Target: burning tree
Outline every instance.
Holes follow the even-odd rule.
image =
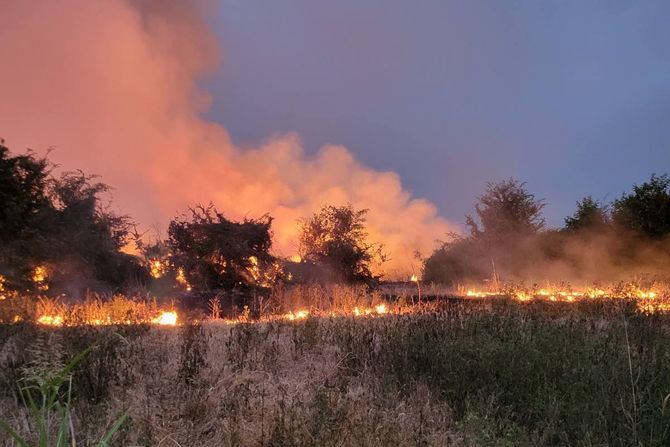
[[[22,155],[12,156],[2,140],[0,142],[0,212],[0,274],[7,278],[6,288],[29,287],[30,272],[45,255],[48,247],[45,236],[49,228],[47,224],[51,204],[47,192],[50,165],[45,158],[39,158],[30,153]]]
[[[170,251],[170,262],[177,271],[178,280],[180,275],[196,291],[229,290],[241,285],[264,285],[266,280],[271,283],[270,272],[274,271],[275,259],[269,252],[272,244],[271,226],[272,218],[266,215],[258,219],[246,219],[240,223],[228,220],[211,205],[207,207],[199,206],[190,209],[190,216],[172,220],[169,226],[167,244]]]
[[[117,215],[104,206],[101,197],[110,188],[80,171],[67,173],[58,178],[51,175],[52,164],[45,158],[40,158],[29,152],[22,155],[11,156],[8,148],[0,143],[0,246],[0,274],[7,276],[7,288],[24,289],[36,288],[43,292],[52,284],[58,291],[67,291],[75,295],[87,288],[119,288],[132,274],[140,274],[141,270],[132,257],[120,252],[126,241],[129,224],[128,218]]]
[[[381,246],[368,242],[368,235],[365,227],[367,210],[356,210],[350,205],[337,207],[333,206],[325,206],[310,218],[301,222],[300,250],[303,261],[325,267],[332,279],[350,282],[361,282],[372,283],[380,279],[374,275],[371,268],[374,262],[382,263],[386,260]]]

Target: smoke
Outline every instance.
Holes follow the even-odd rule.
[[[0,133],[14,149],[29,147],[41,152],[53,146],[52,158],[65,169],[80,169],[101,175],[103,181],[114,187],[114,204],[146,227],[157,224],[164,229],[169,219],[192,204],[212,202],[230,218],[256,217],[268,213],[274,217],[275,251],[281,255],[293,255],[297,248],[297,220],[306,217],[326,204],[340,205],[350,203],[357,208],[367,208],[371,238],[384,244],[392,261],[385,267],[389,275],[407,274],[415,249],[426,255],[433,249],[435,241],[456,228],[438,215],[433,203],[412,197],[394,172],[378,172],[361,164],[344,146],[323,146],[315,156],[305,156],[299,136],[293,133],[269,137],[260,147],[242,150],[234,145],[224,127],[202,118],[212,99],[196,85],[198,78],[220,66],[218,44],[202,19],[212,5],[182,2],[106,0],[64,0],[56,2],[3,2],[0,10]]]
[[[527,285],[566,284],[578,287],[588,285],[613,286],[620,282],[668,283],[670,279],[670,237],[654,240],[612,224],[603,224],[575,231],[543,230],[536,234],[511,234],[489,241],[468,238],[457,240],[438,251],[427,261],[424,277],[429,281],[444,282],[454,285],[464,284],[479,285],[496,277],[506,283],[519,283]]]

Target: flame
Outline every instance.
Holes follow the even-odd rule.
[[[410,279],[411,282],[417,282],[419,281],[417,276],[414,274],[413,273]]]
[[[37,320],[38,323],[44,325],[58,326],[62,326],[64,322],[64,320],[63,316],[59,315],[41,315]]]
[[[154,259],[150,260],[150,273],[153,278],[158,279],[164,276],[166,270],[166,266],[161,260],[157,259]]]
[[[48,290],[49,286],[46,282],[48,278],[48,273],[46,267],[42,266],[37,266],[33,271],[32,280],[40,291],[44,291]]]
[[[299,310],[294,313],[292,312],[288,312],[290,313],[284,315],[284,319],[291,321],[304,319],[308,317],[309,315],[309,311],[304,309],[303,310]]]
[[[670,310],[670,303],[660,302],[658,299],[660,295],[658,291],[652,288],[648,289],[643,289],[638,287],[628,288],[622,291],[614,287],[609,290],[597,287],[566,288],[556,287],[547,287],[536,290],[518,290],[511,292],[504,290],[497,290],[493,291],[487,290],[469,289],[465,292],[465,296],[471,298],[482,298],[504,296],[509,296],[521,302],[525,302],[535,299],[542,299],[554,302],[558,301],[572,303],[585,299],[613,298],[625,299],[625,298],[638,300],[638,308],[647,312],[661,311]]]
[[[154,323],[160,325],[168,325],[173,326],[177,324],[178,317],[176,311],[165,311],[151,321]]]
[[[185,274],[184,268],[183,267],[179,267],[177,271],[176,279],[177,283],[184,287],[186,291],[190,291],[192,290],[191,286],[187,280]]]
[[[254,281],[258,281],[261,275],[260,271],[258,258],[255,256],[250,256],[248,259],[251,265],[247,269]]]
[[[302,262],[302,257],[298,254],[294,254],[289,258],[291,262],[299,263]]]

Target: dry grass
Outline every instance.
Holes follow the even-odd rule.
[[[343,351],[337,340],[338,321],[308,320],[296,323],[239,324],[212,323],[178,328],[89,327],[51,330],[24,326],[15,334],[4,337],[0,357],[3,367],[10,366],[15,376],[23,374],[38,351],[41,358],[62,360],[88,342],[95,342],[96,347],[74,378],[73,422],[79,435],[78,445],[87,445],[100,437],[105,428],[120,414],[128,412],[128,420],[117,436],[115,445],[214,446],[346,445],[381,446],[445,445],[464,442],[455,432],[447,405],[435,397],[427,386],[419,383],[400,392],[385,390],[380,378],[364,370],[351,371],[349,358],[353,354]],[[9,387],[0,396],[0,415],[14,425],[27,431],[29,416]],[[41,335],[30,342],[26,336],[35,331]],[[3,374],[3,380],[10,381],[10,374]],[[103,381],[108,389],[98,390]]]

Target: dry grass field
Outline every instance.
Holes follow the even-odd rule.
[[[18,388],[44,380],[89,346],[93,347],[73,369],[67,427],[78,445],[94,445],[122,414],[128,416],[109,445],[138,446],[327,446],[504,445],[668,445],[670,420],[666,404],[670,389],[670,317],[663,313],[642,313],[633,300],[592,299],[573,303],[494,298],[478,300],[446,300],[419,307],[412,313],[362,316],[319,317],[232,324],[224,320],[160,327],[148,324],[54,327],[24,323],[0,326],[0,417],[25,437],[36,436],[33,419]],[[0,438],[6,446],[14,445],[4,433]]]

